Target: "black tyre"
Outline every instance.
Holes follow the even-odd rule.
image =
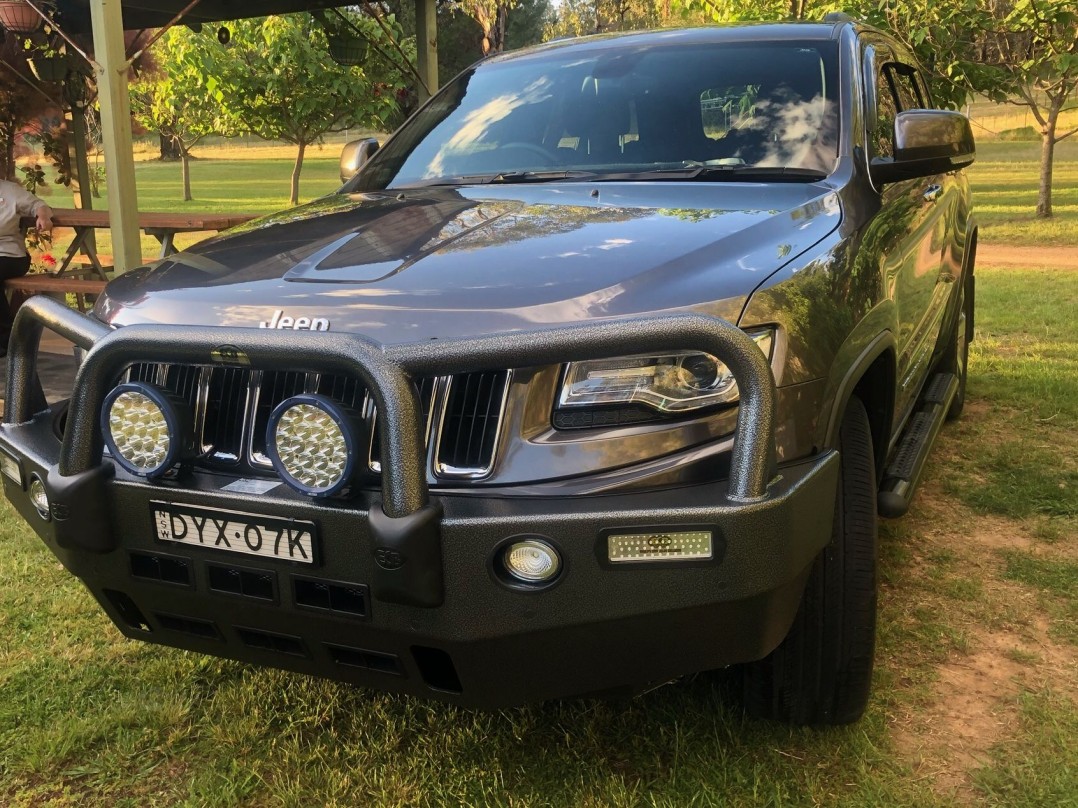
[[[960,290],[959,313],[956,319],[951,344],[941,366],[942,370],[955,374],[958,378],[959,386],[946,415],[948,421],[956,420],[963,412],[966,392],[969,340],[973,315],[974,296],[973,289],[973,278],[968,274]]]
[[[877,547],[876,482],[872,437],[867,414],[860,399],[850,400],[840,430],[840,484],[836,502],[832,540],[814,563],[797,616],[787,637],[766,659],[743,666],[743,695],[746,711],[755,716],[798,725],[839,725],[854,722],[863,715],[869,695],[874,655],[877,593],[876,566]]]

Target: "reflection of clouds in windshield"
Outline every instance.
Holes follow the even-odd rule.
[[[423,175],[424,180],[446,175],[445,162],[448,155],[458,152],[484,140],[491,126],[507,117],[515,110],[525,105],[539,103],[551,97],[550,91],[551,82],[549,78],[543,77],[530,84],[522,92],[497,96],[466,115],[459,129],[439,150]]]
[[[838,117],[834,102],[824,99],[820,94],[807,101],[791,94],[756,101],[754,118],[740,129],[756,132],[760,140],[759,156],[750,162],[762,166],[789,166],[831,172],[835,161]]]

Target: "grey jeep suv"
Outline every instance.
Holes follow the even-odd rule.
[[[964,168],[973,160],[973,139],[962,115],[935,110],[919,68],[893,38],[847,21],[661,31],[561,41],[484,60],[450,82],[379,149],[370,141],[347,148],[348,180],[335,195],[248,224],[113,281],[88,318],[37,298],[22,308],[11,342],[9,400],[0,436],[4,492],[126,636],[468,705],[490,707],[659,683],[686,673],[737,665],[751,712],[801,724],[844,723],[860,717],[868,697],[875,634],[876,515],[904,512],[940,424],[961,410],[972,315],[976,232]],[[69,403],[44,403],[33,365],[42,327],[67,335],[87,350]]]

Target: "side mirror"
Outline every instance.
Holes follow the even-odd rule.
[[[379,144],[376,138],[365,138],[347,143],[343,148],[339,164],[340,176],[342,183],[351,179],[379,149]]]
[[[880,184],[929,176],[962,169],[975,161],[975,145],[969,120],[959,112],[935,110],[911,110],[898,113],[895,123],[895,158],[873,158],[870,169],[873,182]]]

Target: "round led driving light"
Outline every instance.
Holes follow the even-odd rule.
[[[521,581],[532,584],[549,582],[557,576],[561,568],[561,559],[554,547],[547,543],[536,539],[527,539],[507,545],[503,552],[503,563],[506,570],[513,577]]]
[[[166,390],[144,382],[132,382],[118,385],[106,396],[102,410],[102,432],[112,458],[131,474],[148,478],[155,478],[169,471],[179,459],[185,440],[189,442],[191,416],[184,402]]]
[[[51,508],[46,489],[41,479],[34,475],[31,481],[29,488],[29,498],[41,518],[46,520],[50,519]]]
[[[355,415],[345,407],[323,396],[311,393],[288,398],[275,408],[268,422],[266,443],[269,457],[278,473],[286,483],[299,492],[310,496],[323,497],[338,493],[349,484],[360,452]]]

